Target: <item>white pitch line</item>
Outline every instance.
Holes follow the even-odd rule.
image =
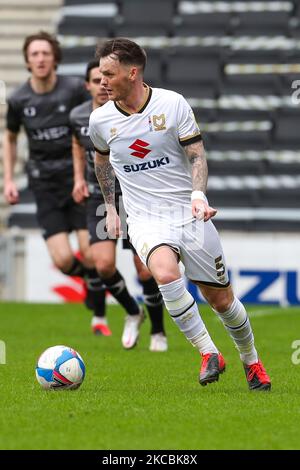
[[[275,305],[274,309],[270,309],[250,310],[248,311],[247,309],[247,313],[250,317],[251,318],[260,318],[264,317],[277,315],[282,314],[284,313],[285,315],[295,313],[293,310],[291,311],[288,310],[284,312],[282,312],[281,307],[276,307]],[[220,320],[218,316],[216,316],[215,319],[215,321],[219,321]]]
[[[279,311],[275,309],[274,310],[266,309],[260,309],[262,310],[247,311],[250,317],[265,317],[265,316],[277,314],[275,313]],[[282,313],[280,310],[279,312]]]
[[[288,311],[282,312],[282,311],[280,307],[274,307],[274,311],[273,309],[264,309],[251,311],[251,310],[246,312],[251,316],[249,317],[263,317],[276,315],[285,313],[283,314],[286,314],[284,315],[294,313],[296,312],[286,310]]]

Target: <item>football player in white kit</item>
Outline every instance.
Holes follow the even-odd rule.
[[[253,333],[245,308],[234,294],[229,281],[226,265],[218,233],[210,219],[218,212],[210,206],[205,195],[208,175],[207,164],[201,135],[190,106],[181,95],[170,90],[151,88],[142,81],[146,60],[145,51],[133,41],[123,38],[116,38],[99,45],[97,51],[102,79],[110,100],[100,108],[93,111],[90,118],[90,136],[96,149],[95,170],[107,207],[107,229],[112,237],[122,237],[120,221],[115,208],[114,181],[116,174],[121,186],[131,241],[141,259],[148,267],[156,280],[170,315],[179,328],[202,356],[202,362],[199,379],[201,385],[217,381],[225,368],[225,361],[212,340],[201,318],[195,301],[186,288],[182,274],[184,264],[187,277],[198,285],[203,295],[225,326],[238,349],[250,390],[270,390],[271,382],[255,350]]]

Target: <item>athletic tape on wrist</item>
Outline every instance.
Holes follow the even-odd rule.
[[[201,201],[206,201],[206,197],[204,193],[201,191],[192,191],[191,196],[191,201],[198,199],[203,200]]]

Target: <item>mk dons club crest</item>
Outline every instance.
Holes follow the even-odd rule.
[[[166,121],[165,114],[160,114],[162,115],[153,115],[152,120],[155,132],[156,131],[166,130]]]

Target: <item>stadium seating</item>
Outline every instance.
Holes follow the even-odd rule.
[[[226,218],[219,217],[216,222],[219,228],[258,230],[295,230],[299,228],[292,218],[283,223],[281,219],[282,208],[296,209],[299,205],[300,144],[299,119],[300,81],[300,5],[296,0],[278,1],[239,1],[153,0],[149,2],[138,0],[90,0],[84,6],[81,0],[65,0],[57,27],[63,47],[64,60],[60,69],[62,73],[83,74],[84,64],[94,56],[95,45],[100,37],[127,36],[137,40],[147,51],[148,57],[145,79],[151,86],[170,88],[184,95],[192,106],[202,131],[207,152],[210,176],[208,192],[212,205],[231,211]],[[274,208],[274,218],[264,219],[247,216],[247,209],[257,209]],[[245,217],[236,218],[234,208],[245,208]]]
[[[6,97],[10,95],[11,91],[18,86],[28,78],[28,73],[24,65],[24,60],[22,52],[22,46],[25,35],[34,33],[40,29],[52,32],[56,32],[55,21],[57,17],[57,13],[61,7],[62,0],[44,0],[41,5],[40,0],[26,0],[26,2],[19,0],[1,0],[0,29],[0,110],[0,152],[2,155],[2,137],[5,126],[6,104]],[[18,159],[15,168],[16,180],[20,188],[24,186],[24,162],[27,157],[26,144],[22,133],[19,138],[18,153]],[[3,171],[2,158],[0,158],[0,231],[6,227],[6,220],[9,209],[4,201],[3,188]],[[0,296],[1,294],[1,279],[0,281]]]

